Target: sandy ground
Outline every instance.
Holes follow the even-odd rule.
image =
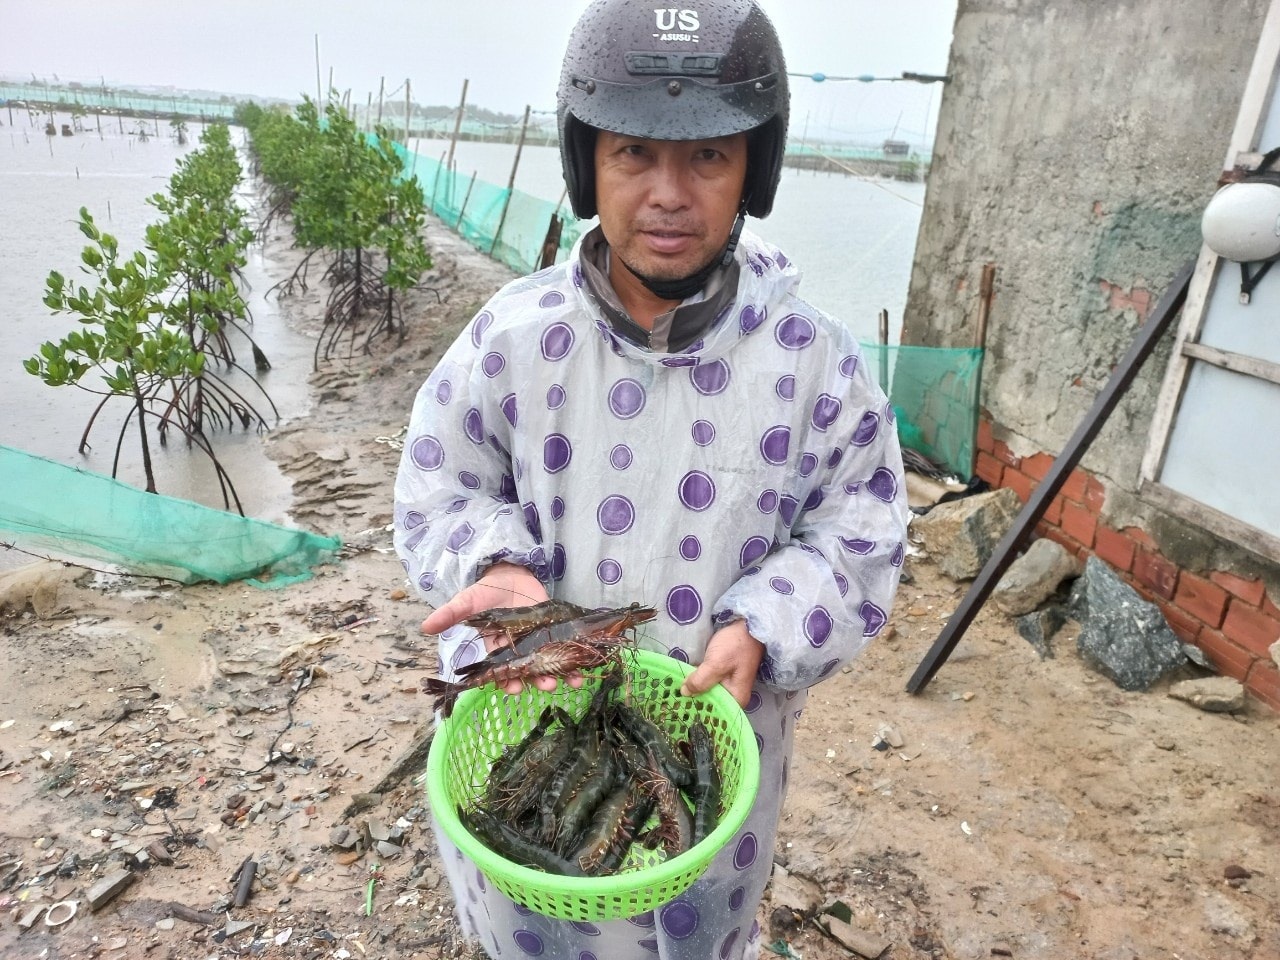
[[[0,618],[0,951],[4,958],[135,957],[479,957],[455,934],[448,891],[437,872],[420,775],[428,707],[418,682],[435,671],[433,643],[418,634],[424,607],[407,598],[386,527],[400,431],[419,383],[459,327],[508,274],[436,227],[430,235],[438,267],[415,301],[406,342],[328,365],[311,379],[317,401],[308,416],[277,429],[265,442],[294,484],[295,524],[345,538],[343,556],[307,582],[273,593],[241,585],[181,587],[44,564],[25,567],[0,584],[8,605]],[[775,859],[792,874],[761,907],[759,919],[777,954],[824,960],[854,955],[823,934],[805,908],[843,904],[864,941],[893,959],[979,957],[1223,960],[1280,958],[1279,718],[1254,703],[1240,715],[1208,714],[1167,696],[1167,684],[1145,694],[1124,693],[1079,662],[1069,623],[1052,659],[1042,661],[995,610],[984,611],[928,689],[912,698],[903,687],[964,591],[920,557],[910,561],[888,637],[810,694]],[[134,854],[145,859],[124,891],[93,913],[87,892]],[[391,836],[392,848],[343,851],[345,826],[356,835]],[[297,323],[314,327],[315,291],[296,302]],[[245,860],[257,864],[243,906],[233,906]],[[286,271],[296,257],[278,237],[269,255]],[[901,746],[876,750],[877,733],[887,724]]]

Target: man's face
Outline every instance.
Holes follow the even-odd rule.
[[[747,167],[747,134],[695,141],[656,141],[599,131],[595,151],[596,199],[601,228],[613,251],[634,272],[653,280],[676,280],[691,276],[709,263],[725,246],[740,204]]]

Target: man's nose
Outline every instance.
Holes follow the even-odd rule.
[[[673,158],[663,157],[653,166],[649,195],[650,203],[665,210],[679,210],[689,205],[691,189],[689,171],[686,165]]]

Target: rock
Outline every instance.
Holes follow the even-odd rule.
[[[1245,708],[1244,688],[1241,683],[1229,677],[1210,677],[1183,681],[1173,685],[1168,692],[1171,697],[1191,704],[1208,712],[1239,712]]]
[[[42,561],[24,565],[0,575],[0,613],[8,611],[21,615],[29,606],[39,620],[54,618],[66,610],[66,604],[59,600],[59,591],[68,592],[75,580],[83,572],[67,568],[58,562]]]
[[[1082,626],[1076,645],[1082,658],[1126,691],[1145,691],[1163,676],[1186,663],[1180,641],[1169,626],[1157,606],[1144,600],[1117,576],[1105,562],[1090,556],[1071,596],[1070,610]]]
[[[955,580],[971,579],[977,575],[990,557],[998,541],[1010,527],[1021,507],[1021,501],[1011,488],[1002,489],[939,504],[923,516],[913,520],[911,526],[920,536],[924,546],[942,573]]]
[[[1216,892],[1207,896],[1204,901],[1204,910],[1206,925],[1211,932],[1228,936],[1251,943],[1256,936],[1251,923],[1236,904]]]
[[[1047,538],[1035,540],[1024,554],[1013,562],[992,593],[993,601],[999,609],[1011,616],[1020,616],[1032,612],[1056,592],[1064,580],[1080,576],[1083,568],[1079,560],[1058,543]]]
[[[1052,640],[1065,623],[1068,617],[1065,607],[1060,604],[1055,604],[1017,618],[1015,625],[1018,633],[1032,645],[1042,660],[1053,658]]]
[[[1237,864],[1230,864],[1224,867],[1223,873],[1224,879],[1229,881],[1234,880],[1246,880],[1252,878],[1252,873],[1246,868]]]
[[[850,924],[834,916],[827,915],[822,918],[823,924],[832,937],[840,944],[866,960],[876,960],[888,950],[891,945],[888,941],[856,929]]]
[[[95,912],[107,904],[132,884],[136,880],[136,875],[124,869],[119,869],[109,873],[91,887],[86,894],[86,898],[91,911]]]
[[[351,850],[359,840],[359,834],[353,829],[344,825],[333,827],[329,836],[329,842],[332,847],[342,850]]]
[[[1280,667],[1280,640],[1278,640],[1269,647],[1269,652],[1274,662],[1276,663],[1277,667]]]
[[[775,865],[770,885],[772,903],[793,912],[807,916],[812,916],[822,904],[825,898],[821,887],[813,881],[801,876],[792,874],[780,865]]]

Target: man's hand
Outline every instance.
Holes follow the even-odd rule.
[[[421,624],[423,634],[438,634],[474,615],[491,609],[527,606],[549,599],[545,587],[528,569],[520,565],[500,562],[489,567],[481,578],[432,612]],[[539,677],[534,682],[539,689],[549,692],[557,687],[556,677]],[[514,680],[504,684],[503,690],[510,695],[518,695],[523,689],[522,681]],[[497,634],[483,634],[487,652],[491,652],[499,646]],[[581,675],[569,677],[569,684],[579,688],[583,682]]]
[[[685,696],[697,696],[712,688],[717,683],[721,683],[742,707],[747,705],[765,647],[750,634],[745,620],[737,620],[717,630],[710,639],[702,662],[684,681],[680,693]]]
[[[527,568],[516,564],[499,562],[489,567],[479,580],[461,591],[443,605],[433,611],[422,623],[422,633],[427,634],[439,634],[474,615],[490,609],[516,607],[535,604],[549,599],[545,587]]]

